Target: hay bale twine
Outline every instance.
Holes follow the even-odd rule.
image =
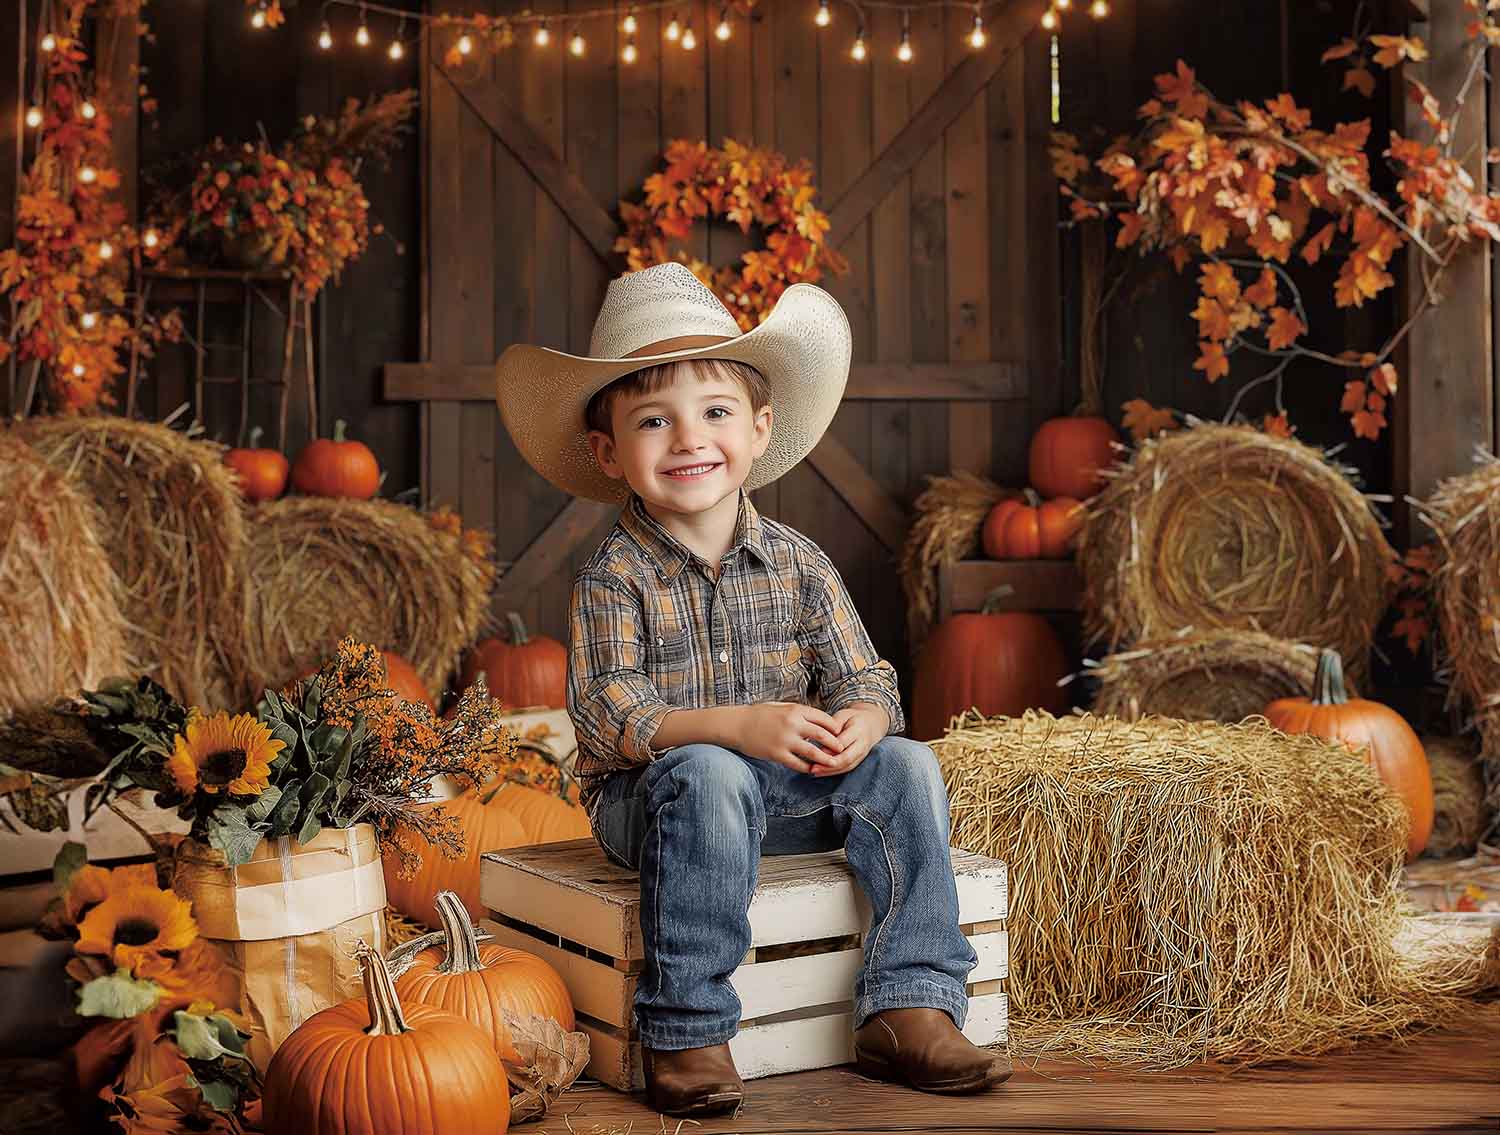
[[[1441,639],[1452,670],[1452,689],[1466,700],[1482,733],[1488,831],[1500,827],[1500,461],[1487,456],[1472,472],[1443,481],[1421,511],[1438,538],[1441,552],[1433,580]]]
[[[1463,739],[1444,737],[1423,737],[1422,742],[1427,755],[1434,792],[1434,823],[1424,853],[1429,856],[1439,857],[1473,852],[1484,833],[1486,824],[1485,789],[1481,767],[1474,745]]]
[[[1477,966],[1439,968],[1406,960],[1395,943],[1407,916],[1400,887],[1406,824],[1404,807],[1359,757],[1320,737],[1283,735],[1258,722],[1229,725],[1148,718],[1132,723],[1087,714],[1061,719],[1032,712],[1019,719],[967,716],[933,745],[949,788],[953,844],[1007,861],[1011,878],[1009,995],[1013,1046],[1026,1053],[1050,1051],[1169,1065],[1210,1058],[1249,1062],[1321,1052],[1366,1036],[1391,1036],[1474,1009],[1467,996],[1500,976],[1493,953]]]
[[[244,652],[247,547],[241,501],[232,472],[222,463],[223,445],[190,439],[165,425],[103,416],[31,419],[16,430],[51,465],[83,488],[98,506],[101,542],[121,580],[127,649],[138,671],[149,674],[185,703],[210,708],[237,709],[248,703],[250,688]]]
[[[1110,655],[1088,671],[1100,684],[1093,711],[1133,721],[1148,714],[1194,721],[1238,722],[1249,716],[1262,714],[1271,700],[1309,694],[1319,657],[1316,648],[1249,631],[1221,631],[1141,644],[1130,650]]]
[[[120,583],[99,535],[101,527],[96,505],[30,447],[0,431],[0,594],[0,704],[0,715],[37,707],[129,671]]]
[[[251,609],[248,632],[250,657],[260,686],[277,686],[320,665],[348,635],[400,655],[414,667],[429,692],[438,699],[456,665],[461,651],[478,637],[486,618],[495,573],[488,538],[476,530],[464,531],[454,513],[443,511],[430,516],[391,501],[293,497],[263,504],[250,513],[250,539],[255,551],[250,563]]]
[[[1089,633],[1115,649],[1192,630],[1202,633],[1223,629],[1250,630],[1339,649],[1356,681],[1367,680],[1367,654],[1389,596],[1386,567],[1393,555],[1371,508],[1344,471],[1308,445],[1239,426],[1205,424],[1143,442],[1130,463],[1110,471],[1110,484],[1089,502],[1089,518],[1079,545],[1079,562],[1086,581],[1085,618]]]

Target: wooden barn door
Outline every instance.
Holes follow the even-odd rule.
[[[845,307],[854,329],[854,365],[847,396],[825,440],[805,463],[755,495],[757,508],[813,536],[833,557],[883,654],[904,667],[903,604],[894,568],[911,501],[930,475],[963,468],[1014,481],[1024,478],[1025,443],[1037,421],[1065,408],[1056,372],[1056,197],[1046,158],[1051,93],[1049,40],[1036,28],[1045,3],[1019,0],[992,16],[989,46],[976,52],[966,42],[969,13],[939,6],[912,14],[913,63],[898,63],[899,12],[871,10],[869,61],[857,64],[847,53],[854,32],[841,8],[832,29],[816,29],[811,0],[760,0],[726,44],[707,34],[718,8],[686,0],[679,12],[702,36],[694,53],[662,40],[662,12],[641,14],[636,64],[621,64],[617,29],[598,19],[585,24],[586,56],[565,51],[566,5],[544,0],[534,10],[554,13],[552,46],[539,50],[524,29],[511,50],[448,67],[444,31],[434,33],[424,74],[426,202],[425,362],[387,366],[386,395],[423,402],[424,490],[428,502],[456,505],[470,524],[493,525],[503,575],[495,609],[519,609],[543,632],[564,636],[570,580],[609,528],[612,510],[566,497],[533,474],[504,435],[493,400],[492,362],[507,345],[521,340],[583,353],[607,281],[622,268],[612,252],[615,206],[654,170],[669,139],[736,139],[811,160],[849,275],[823,282]],[[737,229],[715,225],[692,234],[691,249],[712,262],[730,262],[749,246]]]

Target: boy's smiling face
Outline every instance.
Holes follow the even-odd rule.
[[[649,505],[662,512],[691,515],[704,512],[737,493],[749,474],[753,461],[765,452],[769,440],[773,413],[769,404],[755,412],[745,387],[733,378],[709,374],[704,378],[690,362],[678,367],[672,381],[657,391],[614,394],[610,409],[613,438],[597,429],[589,432],[589,443],[602,470],[611,478],[622,479]]]

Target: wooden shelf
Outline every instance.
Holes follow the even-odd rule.
[[[957,612],[980,610],[986,596],[999,587],[1008,586],[1012,592],[998,603],[1001,610],[1070,611],[1080,608],[1083,588],[1081,576],[1073,560],[965,560],[939,570],[939,620]]]

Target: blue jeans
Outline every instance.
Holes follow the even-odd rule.
[[[644,966],[633,1002],[641,1042],[650,1048],[671,1050],[725,1043],[735,1034],[742,1007],[729,979],[752,944],[747,908],[756,886],[760,856],[845,849],[852,874],[870,901],[873,917],[865,939],[862,969],[853,990],[855,1028],[879,1010],[901,1007],[942,1008],[962,1027],[967,1009],[965,979],[978,958],[959,928],[957,892],[949,854],[948,802],[936,759],[927,745],[893,734],[882,739],[854,771],[821,779],[711,744],[696,743],[673,748],[643,767],[614,773],[604,783],[593,812],[593,832],[609,860],[640,873]]]

